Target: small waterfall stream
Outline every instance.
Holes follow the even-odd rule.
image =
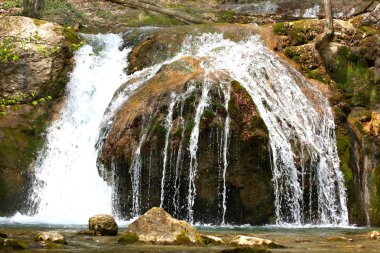
[[[89,217],[97,213],[112,213],[112,188],[99,176],[96,164],[97,154],[95,147],[104,113],[115,92],[127,79],[123,69],[127,66],[126,58],[130,50],[126,49],[120,50],[122,39],[119,35],[108,34],[110,35],[84,35],[89,43],[81,48],[76,52],[74,69],[70,76],[70,81],[67,85],[67,99],[59,119],[50,126],[48,130],[46,148],[40,152],[35,165],[36,171],[36,177],[32,199],[37,208],[33,217],[25,217],[20,220],[45,223],[66,224],[85,224]]]

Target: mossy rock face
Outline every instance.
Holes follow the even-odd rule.
[[[0,216],[12,215],[16,210],[24,211],[31,184],[32,172],[31,167],[37,155],[38,150],[42,148],[44,140],[44,134],[48,125],[59,109],[68,79],[68,73],[72,68],[72,60],[73,53],[69,48],[71,38],[66,37],[65,28],[49,22],[39,21],[24,17],[3,17],[0,22],[3,28],[0,32],[0,37],[15,36],[20,39],[13,42],[15,47],[15,53],[19,56],[18,60],[0,63],[1,72],[0,79],[0,202],[5,204],[0,206]],[[23,50],[21,39],[31,40],[28,44],[28,50]]]
[[[372,132],[377,123],[377,119],[378,111],[371,111],[364,108],[355,108],[349,116],[348,121],[349,136],[351,141],[350,158],[350,166],[354,169],[353,178],[355,182],[355,192],[357,200],[358,224],[365,225],[378,226],[380,221],[380,205],[379,196],[380,182],[379,178],[380,160],[380,143],[378,135]]]
[[[137,242],[138,242],[139,239],[136,233],[131,232],[127,232],[123,234],[122,233],[121,237],[118,238],[118,243],[121,244],[133,244]]]

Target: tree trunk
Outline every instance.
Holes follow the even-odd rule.
[[[29,16],[29,0],[23,0],[23,12],[22,12],[24,16]]]
[[[34,6],[34,17],[39,18],[41,17],[42,12],[45,2],[45,0],[36,0]]]
[[[331,0],[324,0],[325,18],[326,22],[326,26],[325,31],[327,36],[329,37],[333,36],[334,32],[333,22],[333,18],[332,9]]]
[[[109,1],[120,4],[135,8],[139,8],[157,12],[173,17],[182,21],[185,21],[186,23],[201,24],[208,23],[208,22],[198,18],[192,16],[186,13],[169,9],[157,6],[150,3],[149,4],[147,0],[145,0],[141,2],[134,0],[109,0]]]

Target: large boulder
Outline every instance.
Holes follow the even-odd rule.
[[[34,239],[36,241],[40,241],[49,243],[64,244],[64,245],[68,243],[67,242],[64,236],[57,232],[53,231],[50,231],[46,232],[41,232],[36,235]]]
[[[221,179],[223,171],[222,158],[215,154],[223,154],[222,137],[228,114],[230,121],[230,137],[228,155],[228,167],[225,178],[227,206],[225,217],[225,222],[239,224],[269,224],[274,214],[274,202],[272,176],[270,165],[268,145],[269,140],[268,131],[250,95],[241,85],[226,74],[218,73],[205,73],[200,63],[208,60],[189,56],[183,56],[161,66],[155,74],[147,80],[141,79],[131,79],[124,87],[130,87],[138,81],[144,82],[119,109],[112,120],[112,124],[108,124],[102,129],[101,150],[99,161],[106,168],[105,179],[116,182],[117,211],[129,219],[135,217],[137,213],[143,213],[155,206],[161,206],[177,219],[188,219],[188,200],[191,153],[189,149],[191,133],[199,129],[196,176],[194,176],[196,192],[194,203],[194,221],[205,223],[220,223],[222,219],[222,190],[224,185]],[[223,32],[224,37],[234,41],[239,41],[249,34],[255,33],[256,27],[252,25],[235,26],[231,25],[217,25],[156,30],[154,34],[143,39],[130,53],[130,72],[148,68],[175,55],[182,47],[181,41],[186,37],[185,31],[195,35],[211,32]],[[206,84],[209,85],[208,106],[204,109],[199,121],[195,127],[196,112]],[[173,107],[172,124],[169,134],[167,122],[171,103]],[[230,99],[227,106],[224,93],[230,86]],[[163,154],[166,146],[167,152],[166,171],[163,171],[164,163]],[[162,191],[162,176],[165,172],[165,180]],[[139,145],[141,150],[139,158],[136,151]],[[173,94],[177,97],[173,106]],[[145,72],[134,73],[137,78],[140,74]],[[117,94],[124,93],[123,88]],[[161,203],[161,191],[164,195]]]
[[[184,221],[175,219],[162,208],[154,207],[128,226],[128,231],[136,234],[140,242],[143,242],[157,244],[174,244],[172,245],[191,244],[202,245],[203,243],[200,235],[195,228],[188,223]]]
[[[118,234],[118,226],[115,220],[111,215],[104,214],[100,214],[91,217],[88,222],[89,226],[89,230],[92,231],[95,235],[108,236],[114,236]]]

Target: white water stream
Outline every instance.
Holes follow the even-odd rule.
[[[37,205],[36,215],[30,216],[17,215],[12,219],[17,222],[47,223],[60,224],[85,224],[92,215],[99,213],[106,213],[111,214],[112,210],[111,196],[112,192],[111,186],[107,185],[99,175],[96,164],[97,154],[95,147],[104,113],[115,92],[127,79],[123,69],[127,67],[126,56],[130,50],[126,49],[119,51],[122,44],[122,38],[118,35],[105,35],[85,36],[90,43],[77,50],[75,57],[75,66],[70,76],[70,80],[67,86],[67,98],[59,119],[49,127],[47,136],[46,149],[40,152],[35,164],[36,176],[32,199]]]

